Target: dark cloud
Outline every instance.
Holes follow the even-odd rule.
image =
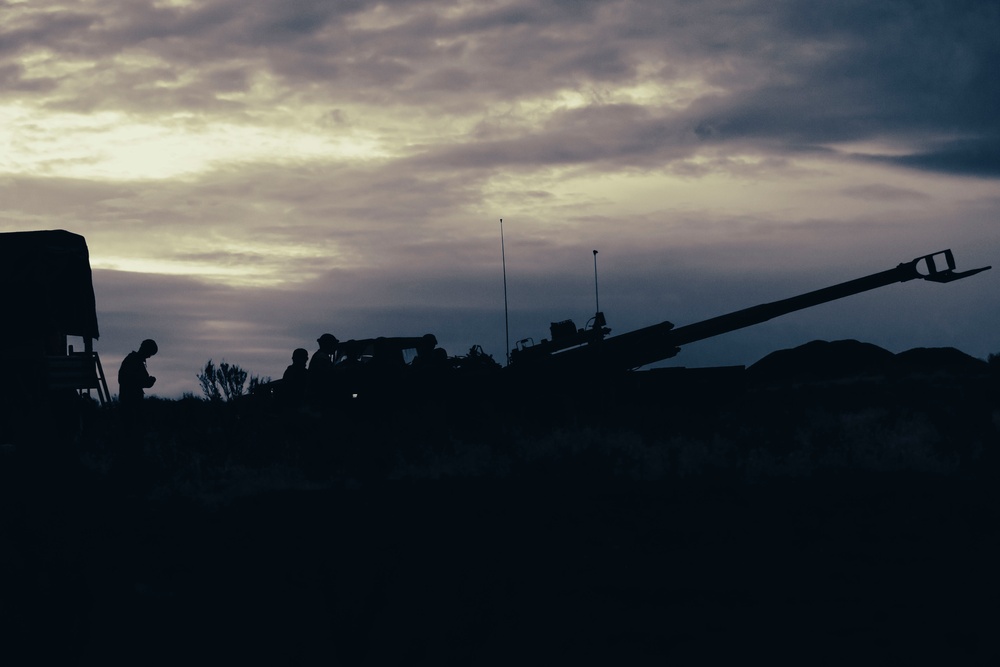
[[[23,19],[20,14],[24,7],[7,5],[5,12],[5,20],[0,26],[0,55],[16,55],[42,46],[59,51],[74,51],[72,43],[100,21],[99,15],[63,9],[57,12],[41,11]]]
[[[927,151],[898,156],[869,158],[875,160],[923,170],[960,175],[969,175],[995,178],[1000,176],[1000,137],[991,139],[944,141],[932,147]]]
[[[209,0],[184,9],[131,1],[70,10],[55,1],[17,5],[16,19],[0,24],[0,76],[16,89],[50,93],[53,107],[82,111],[117,108],[146,113],[185,110],[224,115],[242,110],[227,94],[250,91],[254,74],[274,76],[276,99],[302,97],[337,104],[411,105],[462,115],[500,103],[512,104],[558,89],[595,92],[587,141],[559,126],[567,114],[556,109],[541,134],[525,135],[525,143],[571,144],[561,154],[552,147],[535,160],[552,163],[605,161],[611,152],[646,166],[648,154],[663,146],[667,157],[689,154],[691,133],[710,145],[753,142],[767,152],[887,137],[913,142],[934,134],[992,141],[1000,134],[1000,88],[992,83],[1000,58],[1000,11],[994,3],[927,0],[905,3],[762,1],[574,3],[528,0],[471,6],[453,16],[440,3],[276,2],[269,0]],[[686,109],[647,104],[644,113],[658,121],[609,131],[600,86],[638,82],[640,68],[654,65],[665,85],[695,75],[716,87],[697,96]],[[995,175],[995,157],[953,151],[916,156],[900,164],[943,171]],[[20,58],[48,52],[61,61],[90,63],[89,68],[53,78],[29,77],[15,67]],[[505,164],[514,161],[502,147],[490,146]]]
[[[605,105],[555,112],[539,130],[520,133],[501,139],[490,138],[490,129],[482,126],[478,130],[486,140],[428,147],[426,152],[412,159],[415,164],[452,168],[537,167],[567,165],[585,165],[601,162],[640,166],[661,166],[671,161],[691,156],[697,148],[696,135],[670,119],[651,115],[646,108],[635,105]]]
[[[0,94],[0,98],[5,94],[9,97],[26,93],[44,93],[54,90],[58,84],[54,79],[46,77],[26,77],[24,67],[18,63],[0,66],[0,86],[4,92]]]
[[[990,3],[848,3],[785,3],[775,22],[776,43],[813,51],[812,57],[790,58],[776,50],[773,55],[774,75],[765,85],[700,102],[689,112],[705,139],[715,141],[755,138],[817,144],[891,137],[918,142],[926,134],[977,136],[979,159],[962,151],[900,159],[900,164],[987,175],[996,173],[992,147],[1000,131],[1000,121],[994,111],[1000,101],[1000,88],[990,82],[1000,59],[1000,44],[993,38],[1000,26],[1000,10]]]

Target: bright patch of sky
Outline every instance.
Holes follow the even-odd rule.
[[[303,118],[300,125],[272,123],[257,125],[219,121],[195,122],[191,115],[184,114],[155,118],[131,116],[121,112],[100,112],[87,115],[43,111],[23,105],[0,105],[0,142],[6,149],[0,159],[0,169],[6,173],[121,181],[194,176],[223,164],[264,161],[281,163],[315,160],[348,160],[377,158],[387,154],[378,139],[362,132],[328,133],[310,132]]]

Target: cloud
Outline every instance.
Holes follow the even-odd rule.
[[[865,3],[841,3],[819,6],[808,3],[786,3],[776,22],[778,45],[797,47],[796,58],[775,48],[774,76],[762,85],[701,101],[688,113],[697,118],[706,140],[721,141],[740,139],[780,140],[787,144],[821,144],[892,137],[913,142],[928,133],[965,134],[971,143],[986,142],[990,156],[977,161],[957,155],[953,161],[942,155],[898,160],[902,164],[952,171],[958,166],[987,176],[993,173],[992,145],[1000,127],[995,110],[1000,92],[989,80],[1000,59],[1000,47],[991,36],[1000,25],[1000,12],[989,4],[924,2],[906,6]]]
[[[927,194],[913,189],[903,188],[882,184],[867,184],[845,188],[841,191],[844,195],[862,200],[881,201],[891,200],[898,201],[925,200],[930,198]]]
[[[819,6],[806,2],[713,2],[696,7],[682,2],[579,3],[510,1],[468,6],[434,2],[380,4],[212,0],[181,7],[131,1],[69,10],[57,1],[15,5],[14,18],[0,24],[0,54],[6,54],[7,95],[32,91],[47,108],[85,112],[112,109],[153,116],[180,112],[253,124],[262,107],[299,103],[336,106],[364,124],[388,119],[386,106],[415,109],[426,120],[428,111],[458,121],[503,105],[525,130],[504,142],[469,146],[467,133],[452,135],[463,147],[442,147],[442,160],[484,162],[492,154],[500,164],[606,161],[612,153],[648,167],[647,155],[686,156],[700,147],[751,144],[763,153],[795,152],[803,147],[892,136],[908,142],[935,130],[975,138],[1000,136],[997,87],[990,84],[1000,51],[994,38],[1000,25],[998,10],[988,3],[945,3],[928,0],[904,6],[853,2]],[[993,160],[918,154],[904,165],[993,175]],[[583,109],[535,102],[561,90],[584,94]],[[635,97],[642,87],[660,89],[653,97]]]
[[[990,139],[968,140],[958,140],[939,143],[928,150],[900,156],[872,157],[874,159],[907,167],[943,173],[995,178],[1000,176],[1000,137]]]

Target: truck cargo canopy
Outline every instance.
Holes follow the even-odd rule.
[[[97,339],[99,335],[96,307],[88,249],[83,236],[61,230],[0,233],[0,279],[2,286],[2,324],[0,328],[0,337],[7,339],[29,336],[62,334]]]

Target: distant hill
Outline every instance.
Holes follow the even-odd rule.
[[[895,355],[891,352],[873,344],[850,340],[830,341],[816,340],[794,348],[771,352],[746,370],[752,379],[764,381],[815,380],[829,380],[869,375],[882,375],[890,369]]]
[[[828,341],[816,340],[794,348],[779,350],[767,355],[747,369],[750,379],[764,382],[783,381],[825,381],[870,376],[926,374],[975,374],[987,372],[988,364],[954,348],[917,348],[896,354],[873,344],[850,340]]]
[[[971,374],[987,372],[989,365],[984,361],[971,356],[953,347],[943,348],[916,348],[899,353],[894,358],[894,370],[903,374],[934,374],[938,373]]]

